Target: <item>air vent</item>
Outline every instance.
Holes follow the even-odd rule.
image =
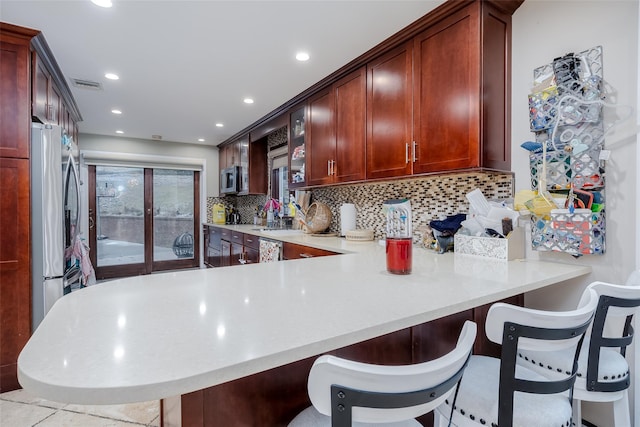
[[[152,135],[152,139],[155,140],[162,140],[162,136],[160,135]]]
[[[102,84],[98,82],[90,81],[81,79],[77,79],[71,78],[72,85],[80,89],[101,90],[103,89]]]

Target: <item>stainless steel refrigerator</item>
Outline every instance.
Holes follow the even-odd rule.
[[[31,132],[31,175],[32,271],[32,329],[35,330],[51,307],[63,294],[63,289],[69,279],[70,274],[78,270],[77,265],[70,265],[71,259],[65,253],[70,254],[68,248],[75,243],[79,214],[79,187],[78,174],[74,157],[78,152],[68,137],[64,136],[61,127],[33,122]],[[80,274],[75,274],[73,280],[79,280]]]

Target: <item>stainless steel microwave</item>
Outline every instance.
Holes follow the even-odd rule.
[[[222,169],[220,175],[220,194],[233,194],[238,193],[239,189],[240,181],[240,166],[233,166],[233,167]]]

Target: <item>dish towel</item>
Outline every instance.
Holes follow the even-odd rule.
[[[73,248],[73,255],[76,259],[80,261],[80,265],[82,273],[83,283],[84,286],[88,286],[92,285],[96,283],[95,272],[90,260],[89,253],[89,248],[83,240],[77,235],[75,241]]]

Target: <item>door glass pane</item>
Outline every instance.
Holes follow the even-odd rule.
[[[97,265],[102,266],[143,263],[144,259],[144,168],[96,166],[96,207],[97,215],[96,219],[97,235]]]
[[[194,172],[186,170],[153,169],[153,201],[154,223],[153,228],[154,244],[153,257],[154,261],[160,261],[194,258]]]

